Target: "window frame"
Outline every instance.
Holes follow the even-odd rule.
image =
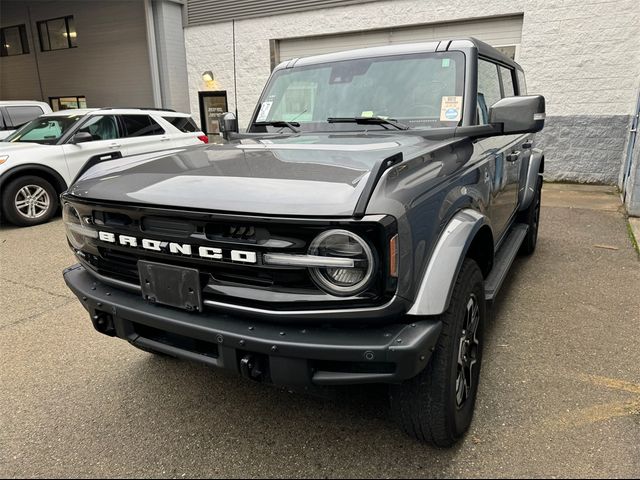
[[[71,34],[69,27],[69,18],[74,19],[74,15],[65,15],[67,16],[62,16],[39,21],[36,22],[36,26],[40,43],[41,52],[46,52],[64,50],[73,48],[77,48],[77,45],[72,45]],[[67,36],[67,47],[57,48],[51,48],[51,44],[49,28],[48,23],[56,20],[60,20],[64,20]],[[49,46],[48,50],[44,48],[41,26],[43,23],[46,28],[47,35],[47,39]]]
[[[13,57],[28,54],[30,53],[27,31],[26,30],[26,24],[18,24],[0,28],[0,57]],[[20,39],[22,49],[22,53],[15,54],[13,55],[9,55],[5,46],[6,42],[5,35],[5,30],[11,29],[13,28],[18,28],[18,32]]]

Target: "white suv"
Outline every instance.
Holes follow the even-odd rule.
[[[18,226],[27,226],[46,222],[58,211],[58,196],[80,175],[95,164],[133,155],[190,146],[209,142],[207,136],[200,131],[189,115],[166,110],[140,109],[119,109],[104,108],[66,110],[43,115],[20,128],[0,143],[0,191],[3,217]]]

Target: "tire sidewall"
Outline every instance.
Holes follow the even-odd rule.
[[[11,180],[3,189],[2,196],[2,206],[4,215],[8,221],[19,227],[37,225],[49,221],[55,214],[58,208],[58,204],[57,193],[54,187],[48,181],[41,177],[32,175],[28,175]],[[30,219],[19,213],[15,205],[15,198],[20,189],[28,185],[36,185],[43,188],[49,196],[50,204],[48,209],[45,214],[37,218]]]

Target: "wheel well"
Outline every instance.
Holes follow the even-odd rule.
[[[481,270],[484,277],[486,278],[489,274],[493,266],[494,254],[494,246],[492,233],[489,226],[485,225],[478,231],[466,253],[466,257],[475,260]]]
[[[41,168],[33,167],[31,168],[18,168],[9,172],[0,179],[0,185],[5,185],[17,178],[31,175],[40,177],[48,181],[53,186],[56,191],[57,195],[59,195],[68,188],[62,177],[61,177],[54,172]]]

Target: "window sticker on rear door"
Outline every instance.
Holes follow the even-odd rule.
[[[261,122],[266,121],[267,118],[271,108],[273,101],[266,101],[261,104],[260,110],[256,119],[257,122]]]
[[[442,96],[441,106],[440,121],[453,121],[457,122],[461,119],[462,103],[463,96]]]

